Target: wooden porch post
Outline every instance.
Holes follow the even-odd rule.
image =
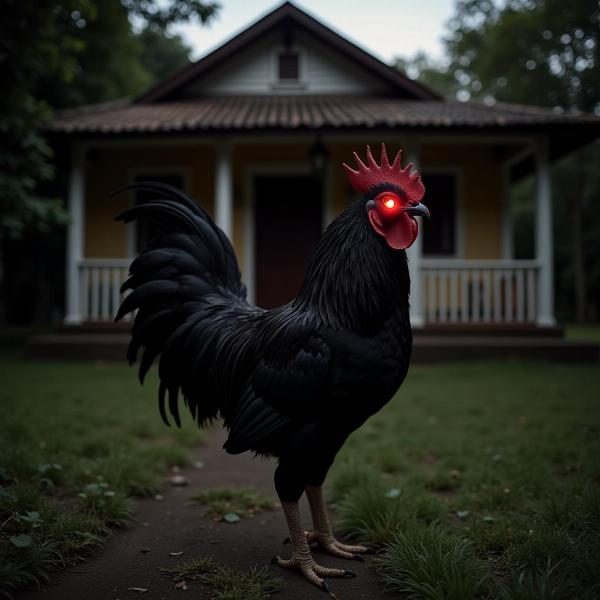
[[[410,303],[410,318],[412,327],[422,327],[425,323],[422,290],[421,261],[422,253],[422,219],[418,218],[420,229],[420,233],[415,242],[406,251],[408,259],[409,274],[411,282]],[[410,140],[405,147],[403,161],[403,166],[409,163],[414,163],[416,169],[419,167],[419,144],[417,140]]]
[[[226,143],[222,143],[217,146],[216,153],[215,194],[215,222],[231,240],[233,233],[233,183],[231,157],[231,146]]]
[[[540,265],[538,282],[537,311],[537,325],[542,326],[551,326],[555,324],[554,311],[553,255],[553,222],[551,188],[551,182],[549,164],[548,139],[544,137],[535,141],[536,188],[535,205],[535,228],[536,258]]]
[[[64,322],[68,324],[80,324],[83,318],[81,311],[81,299],[79,281],[79,264],[83,258],[84,252],[85,218],[85,150],[80,143],[74,143],[72,149],[71,167],[68,190],[68,209],[71,220],[67,227],[66,260],[66,291],[65,296],[66,312]]]

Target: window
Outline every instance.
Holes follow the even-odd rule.
[[[283,51],[278,56],[278,79],[282,82],[297,82],[299,79],[299,56],[297,52],[289,51]]]
[[[457,183],[455,174],[439,174],[423,174],[422,178],[426,189],[426,195],[423,202],[431,211],[432,219],[422,219],[423,239],[423,255],[449,256],[456,255],[456,219],[457,197]]]
[[[160,229],[156,223],[146,220],[135,220],[135,253],[139,254],[148,244],[159,233]],[[180,174],[156,174],[149,173],[136,176],[135,182],[146,181],[152,181],[167,184],[182,189],[183,187],[183,176]],[[135,205],[146,202],[156,197],[155,193],[143,191],[137,191],[135,197]]]

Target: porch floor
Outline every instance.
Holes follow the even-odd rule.
[[[545,360],[559,362],[598,363],[600,356],[600,347],[597,343],[566,340],[562,327],[540,328],[529,325],[481,325],[476,326],[444,325],[428,326],[414,331],[413,363],[433,363],[466,360],[522,359]],[[78,326],[64,326],[52,334],[33,336],[27,340],[27,356],[35,358],[78,360],[125,360],[130,324],[99,323],[89,322]]]

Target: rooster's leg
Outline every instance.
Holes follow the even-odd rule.
[[[371,549],[365,546],[355,545],[348,545],[338,542],[334,537],[323,497],[322,487],[307,485],[305,489],[309,504],[313,520],[314,530],[306,532],[306,537],[308,544],[313,543],[317,543],[325,552],[338,557],[363,561],[362,554],[371,552]]]
[[[282,501],[281,504],[287,520],[292,548],[292,554],[291,558],[286,560],[275,556],[273,563],[285,568],[289,568],[298,569],[308,581],[321,588],[335,598],[335,596],[329,589],[323,577],[355,577],[353,572],[341,569],[335,569],[324,567],[315,563],[310,550],[301,520],[298,504],[298,502],[290,502]]]

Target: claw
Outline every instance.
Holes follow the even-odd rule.
[[[279,565],[279,563],[281,559],[279,556],[275,556],[270,562],[274,565]]]
[[[376,554],[377,550],[376,548],[372,546],[366,545],[365,547],[366,549],[365,554]]]
[[[333,598],[337,600],[337,598],[335,594],[331,591],[326,581],[324,579],[321,584],[321,588]]]
[[[290,537],[286,537],[283,541],[282,543],[285,545],[290,543],[291,542],[291,538]]]
[[[356,574],[353,571],[349,570],[345,570],[344,573],[344,577],[347,578],[356,578]]]
[[[353,554],[352,556],[353,560],[359,561],[364,563],[365,561],[364,557],[362,555],[358,554]]]

